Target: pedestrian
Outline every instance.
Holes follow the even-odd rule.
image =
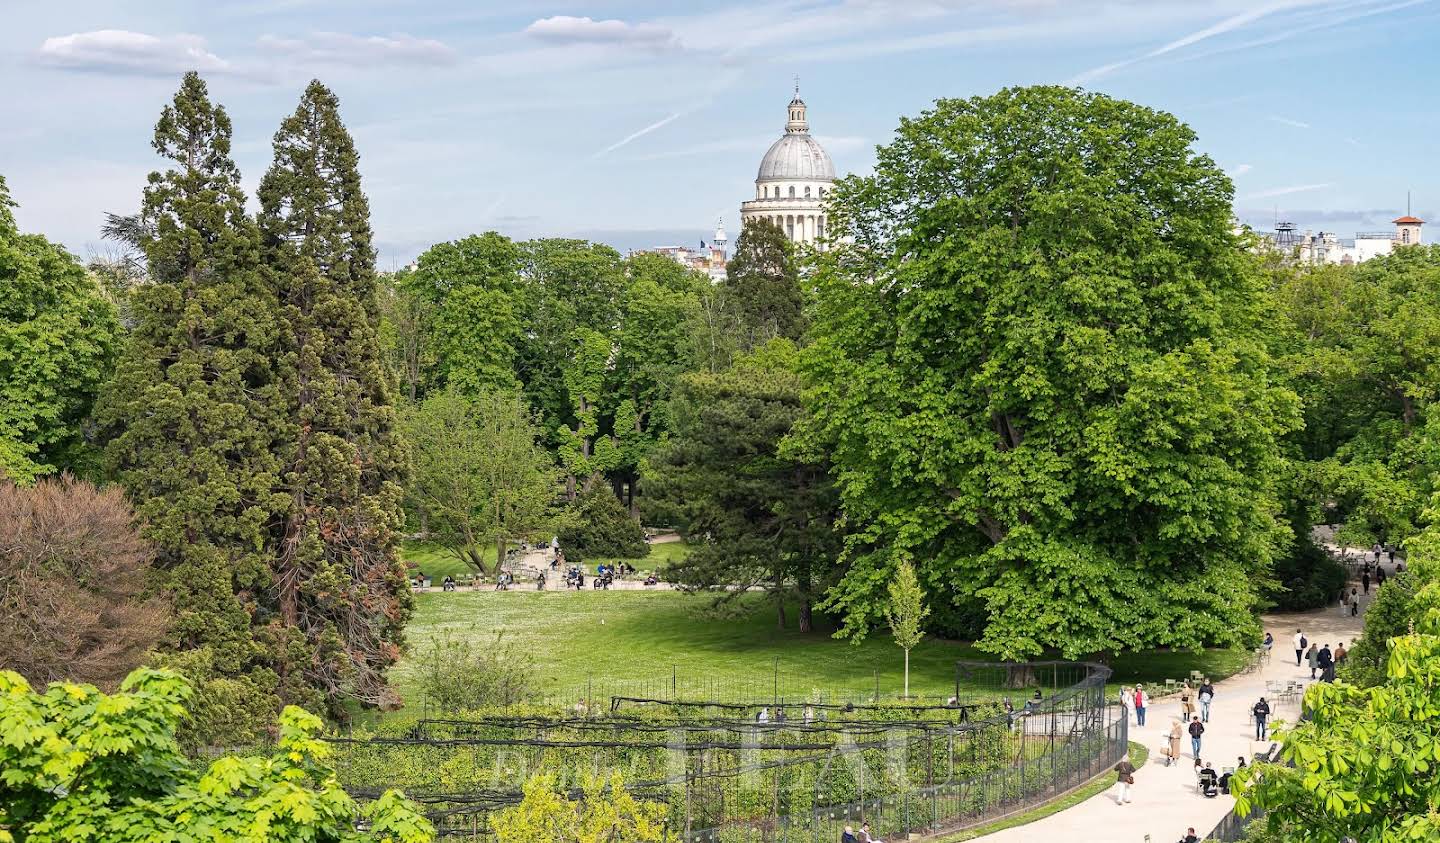
[[[1316,672],[1318,665],[1319,647],[1312,642],[1306,652],[1306,663],[1310,670],[1310,679],[1316,678]]]
[[[1389,560],[1393,565],[1395,562],[1396,550],[1392,547],[1388,549],[1388,554]]]
[[[1272,633],[1267,630],[1262,643],[1265,653],[1266,659],[1270,656],[1274,643],[1274,637]]]
[[[1379,589],[1383,586],[1387,577],[1383,567],[1378,567],[1376,573],[1376,588]]]
[[[1337,647],[1334,654],[1334,661],[1337,668],[1344,663],[1348,655],[1348,652],[1344,645],[1343,640]]]
[[[1181,750],[1180,746],[1183,733],[1182,721],[1176,720],[1172,725],[1168,740],[1169,762],[1172,763],[1178,762]]]
[[[1137,721],[1137,726],[1142,727],[1146,725],[1146,710],[1149,699],[1142,686],[1138,684],[1135,686],[1134,699],[1134,703]]]
[[[1181,689],[1182,719],[1189,720],[1194,713],[1195,708],[1193,699],[1194,691],[1189,680],[1186,680]]]
[[[1127,756],[1115,765],[1113,769],[1117,774],[1117,782],[1119,786],[1119,792],[1116,798],[1117,805],[1131,802],[1131,789],[1134,783],[1134,776],[1135,768]]]
[[[1304,651],[1307,645],[1307,640],[1300,629],[1297,628],[1296,634],[1293,638],[1293,642],[1295,653],[1297,667],[1301,665]]]
[[[1196,835],[1196,830],[1192,827],[1188,827],[1185,835],[1180,839],[1179,843],[1201,843],[1200,839]]]
[[[1359,610],[1359,602],[1358,597],[1353,597],[1350,606],[1350,613],[1352,617],[1358,616]]]
[[[1133,689],[1128,686],[1122,686],[1119,692],[1120,696],[1120,703],[1127,719],[1127,723],[1132,722],[1134,717],[1134,696]]]
[[[1271,711],[1270,706],[1262,695],[1259,700],[1252,708],[1252,713],[1254,717],[1256,726],[1256,740],[1261,741],[1266,740],[1268,733],[1266,726],[1266,721]]]
[[[1334,661],[1333,654],[1327,642],[1320,650],[1317,655],[1317,663],[1321,671],[1321,681],[1334,682]]]
[[[1368,570],[1362,574],[1361,580],[1364,592],[1367,596],[1369,593],[1371,579]]]
[[[1210,719],[1210,711],[1215,691],[1213,684],[1207,678],[1203,682],[1198,691],[1198,697],[1200,704],[1201,716],[1202,722],[1208,723]]]
[[[768,707],[762,707],[756,716],[756,723],[765,723],[769,721],[769,716]]]
[[[1198,759],[1200,755],[1202,738],[1205,728],[1197,715],[1190,723],[1188,729],[1192,742],[1192,757]]]

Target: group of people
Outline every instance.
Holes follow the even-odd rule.
[[[1308,665],[1310,672],[1310,678],[1328,682],[1334,682],[1337,667],[1345,662],[1349,654],[1342,641],[1333,652],[1327,642],[1322,647],[1310,641],[1301,629],[1297,628],[1293,641],[1296,657],[1296,666]]]
[[[884,843],[880,839],[873,837],[870,831],[870,827],[868,822],[862,822],[860,829],[857,831],[850,825],[846,825],[840,839],[840,843]]]

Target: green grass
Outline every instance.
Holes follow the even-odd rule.
[[[599,564],[610,564],[621,561],[634,566],[640,574],[652,571],[659,573],[668,565],[683,558],[689,554],[691,547],[683,541],[656,543],[651,545],[647,556],[639,559],[613,559],[607,558],[587,559],[583,567],[587,572],[593,572]]]
[[[437,586],[447,574],[457,578],[474,573],[473,569],[444,547],[429,543],[414,541],[409,541],[402,544],[401,555],[405,561],[415,566],[410,569],[412,579],[417,571],[424,572]],[[483,549],[483,557],[487,566],[493,566],[495,559],[495,547],[488,546]]]
[[[711,597],[668,591],[586,591],[496,592],[490,590],[418,593],[416,613],[407,628],[407,640],[418,651],[444,629],[486,644],[500,631],[534,660],[537,690],[557,700],[589,687],[598,698],[615,693],[636,696],[667,691],[673,675],[685,695],[713,694],[710,699],[748,694],[767,699],[778,667],[782,694],[819,692],[861,698],[878,691],[887,698],[902,693],[904,657],[887,635],[879,631],[857,645],[831,637],[831,625],[805,635],[795,631],[795,607],[787,607],[789,629],[778,630],[774,603],[758,595],[745,596],[728,614],[711,612]],[[931,639],[920,644],[911,654],[911,695],[942,699],[954,692],[954,661],[991,658],[965,643]],[[1122,658],[1123,677],[1134,675],[1149,683],[1186,675],[1191,664],[1218,677],[1232,657],[1226,650],[1198,654],[1152,653]],[[410,657],[393,667],[390,677],[404,698],[417,707],[421,700]]]
[[[940,837],[933,843],[959,843],[1018,826],[1029,824],[1079,804],[1115,786],[1116,778],[1113,770],[1107,770],[1064,796],[1033,809],[951,835]],[[1137,769],[1142,768],[1148,757],[1148,749],[1138,742],[1129,742],[1130,761]]]

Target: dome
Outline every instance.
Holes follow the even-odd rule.
[[[771,146],[764,156],[758,170],[757,181],[782,180],[812,180],[835,181],[835,170],[830,157],[816,140],[807,133],[784,134]]]

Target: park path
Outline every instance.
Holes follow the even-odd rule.
[[[1147,711],[1147,726],[1137,727],[1132,716],[1128,739],[1143,744],[1149,751],[1149,760],[1136,771],[1131,803],[1119,804],[1115,787],[1070,808],[1037,821],[978,838],[989,843],[1039,843],[1043,841],[1083,841],[1091,843],[1169,843],[1180,840],[1191,826],[1203,838],[1233,807],[1233,797],[1224,794],[1209,800],[1198,793],[1188,732],[1181,740],[1181,761],[1166,768],[1161,753],[1173,723],[1182,718],[1178,694],[1161,700],[1154,700]],[[1291,638],[1299,627],[1311,641],[1334,648],[1343,641],[1348,648],[1360,634],[1362,617],[1351,617],[1334,606],[1321,611],[1265,616],[1261,622],[1276,637],[1272,658],[1257,671],[1217,682],[1211,715],[1202,743],[1201,759],[1212,763],[1217,772],[1269,747],[1270,741],[1255,741],[1250,709],[1263,694],[1272,706],[1271,724],[1278,720],[1293,721],[1298,713],[1298,702],[1277,703],[1266,691],[1266,681],[1310,680],[1309,667],[1296,667]]]

